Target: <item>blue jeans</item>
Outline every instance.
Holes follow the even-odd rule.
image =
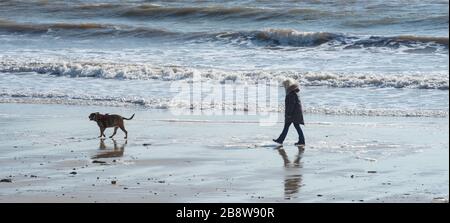
[[[278,138],[277,141],[283,143],[287,135],[289,128],[292,123],[293,122],[287,122],[286,124],[285,122],[284,128],[281,134]],[[297,132],[299,136],[299,141],[297,141],[301,144],[305,144],[305,139],[303,134],[302,129],[301,129],[299,124],[295,124],[294,122],[294,126],[297,131]]]

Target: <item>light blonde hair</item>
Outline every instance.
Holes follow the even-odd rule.
[[[298,93],[299,89],[299,85],[297,81],[291,78],[288,78],[282,82],[282,84],[286,91],[286,94],[288,94],[293,91],[297,91]]]

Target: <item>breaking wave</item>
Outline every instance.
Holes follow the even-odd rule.
[[[151,79],[167,81],[171,81],[190,80],[196,73],[204,79],[223,83],[227,81],[238,82],[254,82],[262,80],[269,81],[281,81],[288,77],[296,79],[304,86],[322,86],[338,88],[361,88],[365,87],[388,88],[401,88],[430,89],[449,90],[449,84],[448,73],[413,73],[415,72],[377,74],[371,73],[355,73],[349,72],[345,73],[333,72],[309,72],[287,71],[227,71],[215,69],[207,69],[203,70],[186,67],[167,66],[165,67],[156,67],[145,64],[100,63],[86,62],[74,62],[70,63],[66,62],[53,63],[35,62],[21,62],[5,60],[0,62],[0,72],[7,73],[17,74],[29,72],[59,76],[100,78],[107,79],[132,79],[147,80]]]
[[[294,47],[317,46],[327,43],[336,46],[345,46],[346,48],[375,47],[381,47],[398,48],[402,46],[415,48],[419,45],[423,46],[424,44],[444,47],[448,49],[449,41],[449,37],[430,37],[422,36],[404,35],[388,37],[382,36],[355,36],[338,33],[320,32],[302,32],[291,29],[267,29],[262,31],[236,32],[221,33],[216,35],[217,38],[222,39],[227,39],[241,41],[252,41],[258,45],[271,46],[290,46]]]
[[[316,46],[333,41],[341,42],[344,41],[345,37],[343,34],[339,34],[324,32],[300,32],[295,30],[289,29],[269,29],[261,31],[237,32],[226,32],[217,34],[216,38],[223,40],[228,39],[228,40],[244,42],[242,41],[251,41],[257,45],[272,46],[290,46],[297,47],[312,46]]]

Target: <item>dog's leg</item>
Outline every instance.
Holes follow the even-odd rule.
[[[127,133],[128,135],[127,131],[126,131],[124,126],[123,125],[119,125],[120,129],[125,133],[125,137],[123,138],[127,139]]]
[[[106,128],[101,128],[100,130],[100,134],[99,138],[104,137],[102,136],[106,137],[104,133],[105,129]]]
[[[111,138],[116,134],[118,127],[114,127],[114,131],[112,135],[109,137]]]
[[[103,128],[99,128],[100,132],[100,136],[97,137],[100,138],[104,135],[103,134],[104,129]]]

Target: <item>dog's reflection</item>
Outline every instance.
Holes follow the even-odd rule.
[[[112,139],[111,139],[113,142],[113,147],[109,147],[105,145],[105,139],[100,139],[99,151],[98,151],[97,155],[93,156],[92,159],[105,158],[122,157],[124,153],[125,146],[127,145],[127,141],[126,140],[123,144],[119,145],[116,140]]]
[[[293,162],[291,163],[286,153],[286,152],[282,146],[280,146],[276,148],[283,160],[285,169],[287,173],[285,174],[284,187],[284,191],[285,199],[289,199],[296,195],[302,185],[302,174],[298,173],[301,168],[302,168],[303,164],[301,161],[304,152],[304,148],[303,147],[299,147],[298,149],[298,153],[295,158]]]

